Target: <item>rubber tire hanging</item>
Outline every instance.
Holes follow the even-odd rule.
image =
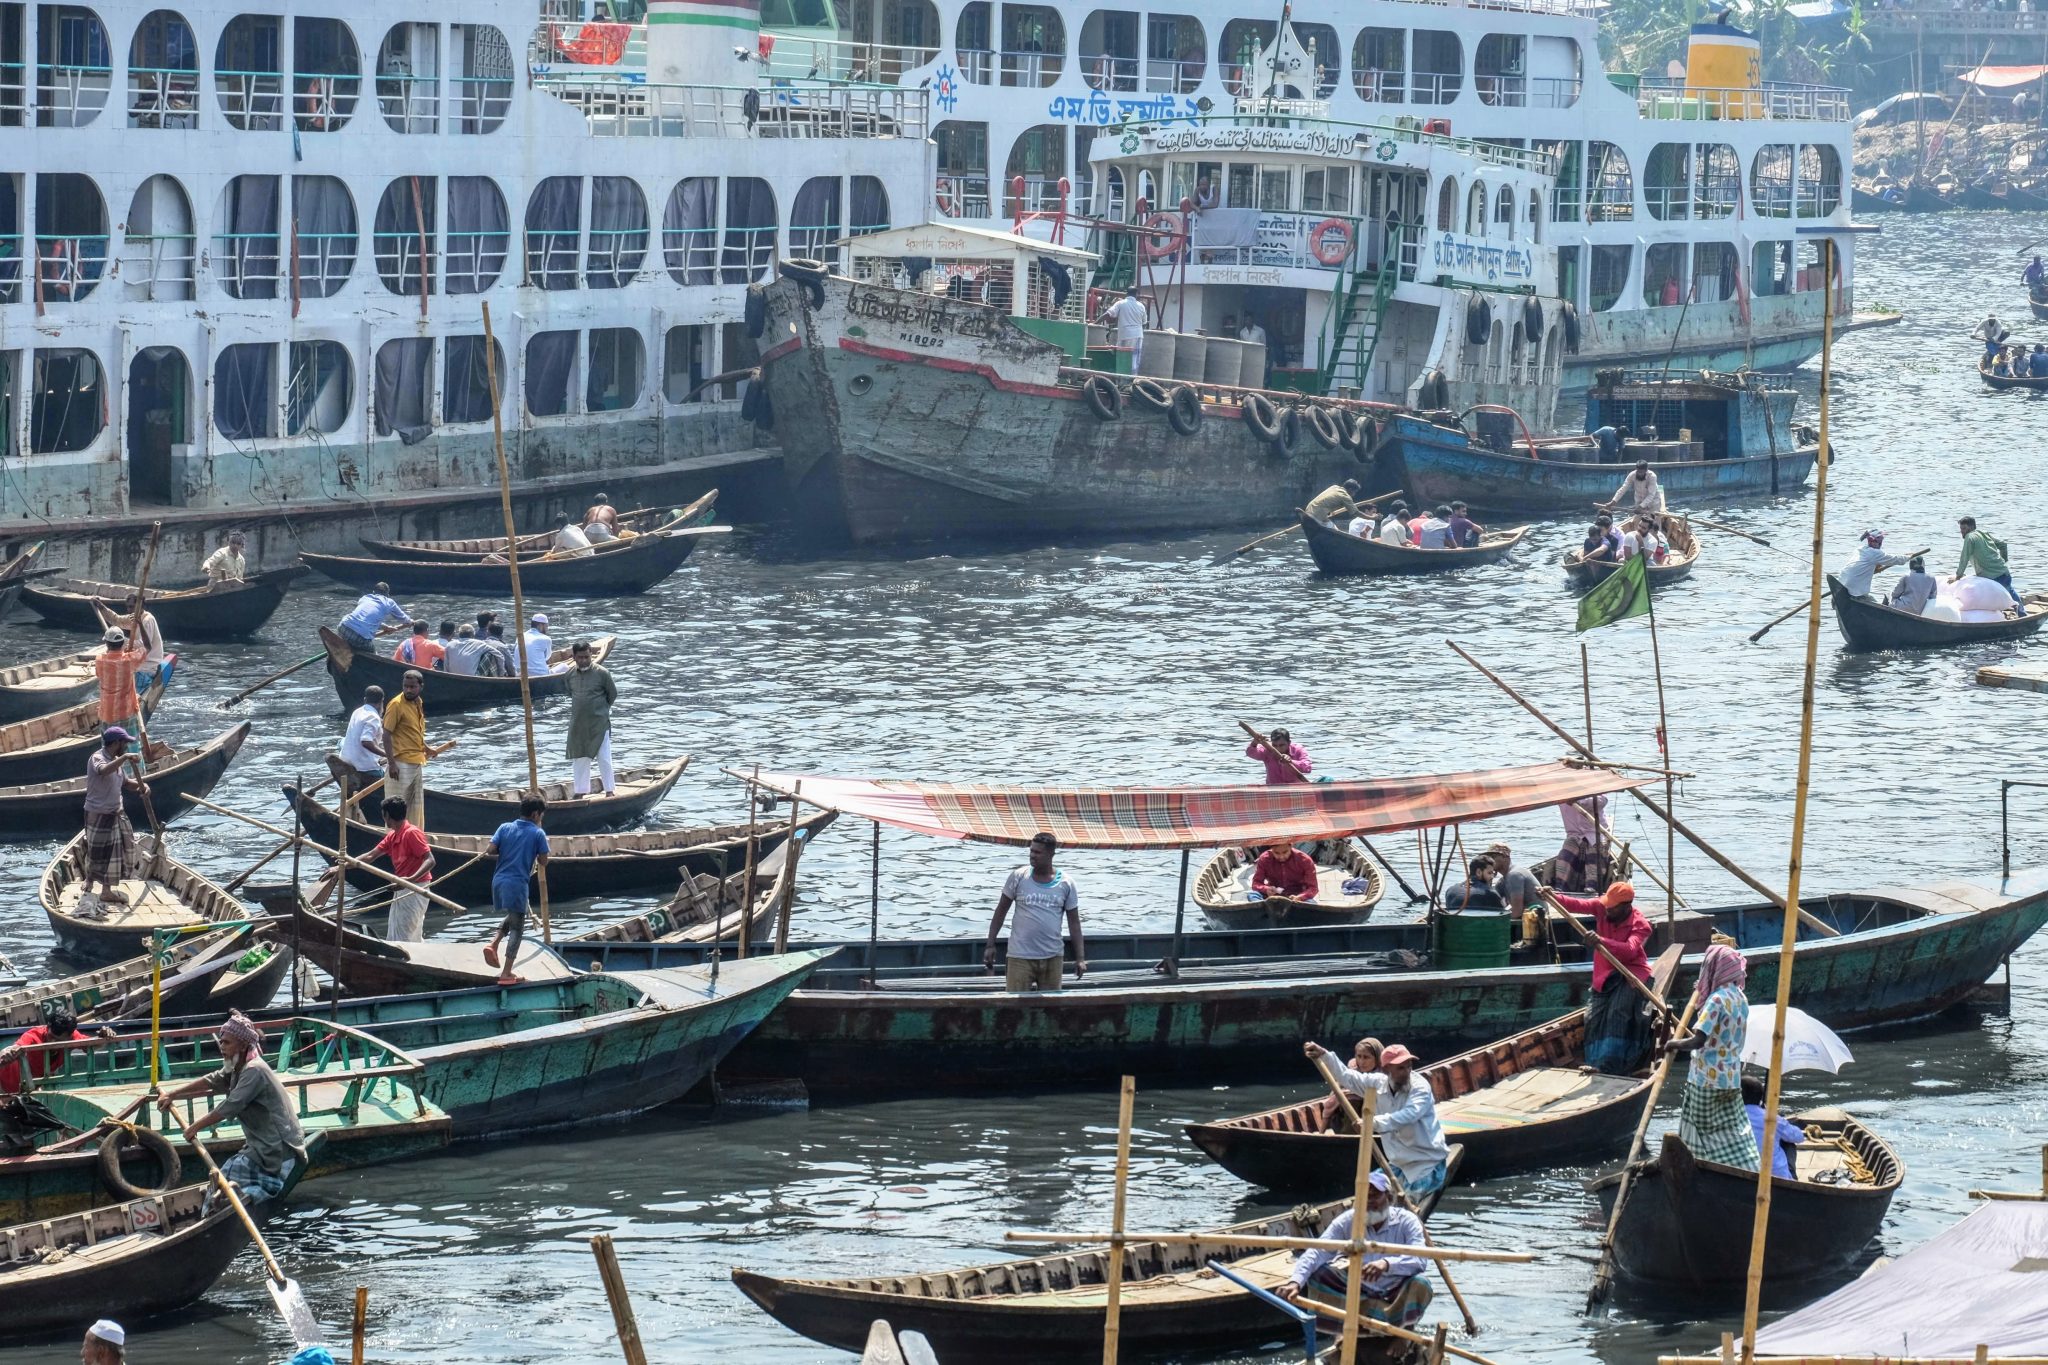
[[[1183,436],[1193,436],[1200,428],[1203,418],[1202,403],[1196,390],[1191,385],[1180,385],[1173,390],[1171,406],[1168,412],[1169,423],[1174,431]]]
[[[1113,381],[1103,375],[1091,375],[1084,386],[1086,400],[1091,410],[1098,419],[1104,422],[1120,420],[1122,412],[1122,394]]]
[[[99,1175],[110,1190],[126,1199],[145,1198],[161,1194],[176,1186],[182,1170],[181,1161],[173,1144],[163,1135],[145,1127],[137,1126],[131,1130],[124,1127],[110,1129],[97,1146]],[[123,1140],[132,1135],[144,1153],[157,1164],[162,1180],[155,1188],[139,1186],[127,1180],[121,1168],[121,1148]]]

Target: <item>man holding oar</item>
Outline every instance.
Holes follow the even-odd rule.
[[[146,798],[149,788],[138,776],[129,776],[123,768],[136,758],[126,750],[133,737],[118,724],[103,731],[102,748],[88,758],[85,785],[84,818],[85,868],[77,910],[81,918],[97,915],[99,902],[126,905],[128,901],[118,884],[127,874],[133,837],[127,823],[124,798],[129,791]],[[93,887],[103,888],[96,898]]]
[[[1259,761],[1264,765],[1267,785],[1280,785],[1307,782],[1312,766],[1310,757],[1302,747],[1292,742],[1288,729],[1276,727],[1264,738],[1246,728],[1254,737],[1245,750],[1245,756]]]
[[[1362,496],[1362,487],[1356,480],[1347,480],[1342,483],[1330,486],[1310,500],[1303,510],[1307,514],[1327,524],[1346,525],[1351,519],[1361,516],[1362,512],[1355,500]]]
[[[232,1011],[216,1034],[223,1064],[218,1070],[164,1092],[157,1102],[163,1114],[175,1114],[177,1100],[208,1094],[225,1096],[217,1106],[184,1125],[183,1136],[188,1143],[198,1143],[200,1134],[223,1123],[239,1120],[246,1140],[241,1150],[221,1166],[221,1173],[235,1185],[245,1206],[281,1195],[295,1171],[303,1168],[307,1160],[305,1137],[285,1088],[261,1055],[262,1033],[239,1011]]]
[[[1909,556],[1888,555],[1883,551],[1884,531],[1873,528],[1863,532],[1855,559],[1838,571],[1837,576],[1847,591],[1855,597],[1875,601],[1872,592],[1875,574],[1908,563]]]
[[[436,859],[423,832],[409,821],[406,802],[395,798],[386,798],[381,807],[387,834],[361,861],[368,863],[381,856],[388,858],[397,876],[422,885],[431,881]],[[409,888],[394,888],[387,915],[386,939],[397,942],[416,942],[423,940],[426,902],[423,892]]]
[[[1390,1179],[1384,1170],[1370,1172],[1367,1208],[1369,1239],[1391,1245],[1420,1246],[1426,1241],[1422,1222],[1413,1211],[1395,1204]],[[1399,1255],[1370,1259],[1361,1266],[1361,1306],[1366,1315],[1380,1321],[1388,1320],[1388,1309],[1408,1282],[1428,1269],[1428,1262],[1415,1256]],[[1297,1256],[1289,1281],[1275,1291],[1281,1299],[1293,1303],[1313,1284],[1340,1297],[1346,1292],[1346,1276],[1336,1268],[1337,1250],[1319,1247],[1302,1250]],[[1348,1242],[1353,1233],[1354,1211],[1348,1205],[1321,1235],[1327,1241]],[[1413,1316],[1419,1317],[1427,1299],[1413,1307]]]
[[[1644,1000],[1613,966],[1606,954],[1595,952],[1592,970],[1592,995],[1588,1002],[1584,1052],[1586,1062],[1606,1075],[1633,1076],[1654,1047],[1652,1024]],[[1654,928],[1635,907],[1633,885],[1618,880],[1596,898],[1556,894],[1556,903],[1573,915],[1591,917],[1599,941],[1623,967],[1641,981],[1648,982],[1652,972],[1645,950]]]
[[[413,825],[424,828],[424,769],[429,757],[425,739],[423,696],[424,675],[417,669],[408,669],[402,679],[402,693],[386,707],[382,720],[389,775],[385,794],[405,802]]]
[[[364,594],[350,612],[341,619],[337,626],[337,632],[348,645],[357,650],[374,650],[374,639],[387,624],[410,625],[413,620],[391,596],[388,584],[379,581],[370,593]]]

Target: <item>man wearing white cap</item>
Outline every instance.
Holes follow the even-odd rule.
[[[125,1330],[111,1319],[100,1319],[86,1331],[80,1355],[81,1365],[122,1365],[125,1361]]]
[[[1906,564],[1908,557],[1887,555],[1883,551],[1884,531],[1871,528],[1862,534],[1856,558],[1836,574],[1846,590],[1856,597],[1872,600],[1873,579],[1877,572]]]
[[[553,650],[552,641],[548,633],[549,619],[545,613],[538,613],[530,618],[529,625],[522,638],[522,644],[529,676],[543,676],[550,672],[549,658]]]
[[[1425,1241],[1422,1223],[1414,1212],[1394,1204],[1389,1178],[1384,1170],[1371,1172],[1367,1202],[1368,1240],[1392,1245],[1419,1246]],[[1408,1255],[1377,1256],[1369,1250],[1362,1266],[1361,1301],[1368,1315],[1385,1321],[1386,1307],[1409,1281],[1427,1270],[1427,1261]],[[1288,1283],[1279,1287],[1277,1296],[1292,1303],[1311,1286],[1341,1298],[1346,1289],[1345,1275],[1334,1266],[1340,1251],[1335,1248],[1316,1247],[1299,1252]],[[1321,1235],[1326,1241],[1345,1242],[1353,1236],[1354,1210],[1347,1206]]]
[[[216,1033],[223,1064],[222,1068],[164,1092],[158,1106],[166,1114],[175,1113],[178,1100],[203,1094],[224,1095],[222,1102],[183,1126],[184,1140],[195,1143],[203,1131],[229,1121],[239,1121],[245,1137],[243,1148],[221,1166],[222,1174],[235,1185],[244,1202],[252,1204],[280,1195],[307,1160],[304,1133],[295,1114],[293,1102],[261,1054],[262,1034],[240,1011],[233,1011]]]

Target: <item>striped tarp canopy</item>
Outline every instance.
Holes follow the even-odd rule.
[[[1489,770],[1328,783],[1193,787],[1020,787],[773,773],[761,773],[759,783],[787,793],[800,789],[803,800],[851,815],[937,837],[1023,846],[1039,831],[1054,833],[1063,847],[1122,849],[1180,849],[1395,832],[1453,824],[1528,811],[1643,785],[1646,780],[1608,770],[1552,763]]]

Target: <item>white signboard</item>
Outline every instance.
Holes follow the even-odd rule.
[[[1351,136],[1313,130],[1233,125],[1167,129],[1159,132],[1152,137],[1154,148],[1160,152],[1258,152],[1347,157],[1353,155],[1355,139]]]
[[[1548,295],[1556,292],[1556,257],[1555,248],[1525,241],[1509,241],[1476,237],[1440,230],[1425,237],[1423,262],[1417,276],[1430,280],[1448,276],[1453,284],[1510,288],[1533,285],[1536,293]]]

